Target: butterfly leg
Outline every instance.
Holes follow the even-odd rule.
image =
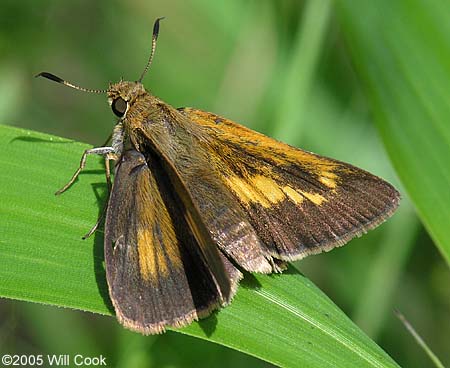
[[[99,147],[85,150],[80,161],[80,165],[73,175],[69,182],[56,192],[55,195],[61,194],[67,190],[74,182],[77,178],[80,173],[85,167],[86,161],[87,156],[93,154],[102,155],[107,157],[115,152],[113,147],[107,147]],[[110,176],[108,172],[107,181],[109,176],[109,184],[110,182]],[[108,168],[109,170],[109,163]]]
[[[101,214],[98,218],[95,224],[82,238],[84,240],[90,237],[98,228],[101,223],[105,217],[108,205],[110,193],[110,191],[108,191],[107,197]]]
[[[83,154],[79,166],[67,184],[55,193],[57,195],[61,194],[69,188],[74,182],[80,173],[85,167],[87,156],[93,154],[102,155],[105,159],[105,172],[108,189],[106,201],[101,214],[96,223],[82,238],[85,239],[91,236],[96,231],[106,214],[110,195],[112,188],[110,161],[117,161],[121,154],[123,149],[124,130],[120,121],[114,128],[113,133],[108,138],[103,146],[86,150]],[[105,146],[111,140],[111,146]]]
[[[98,228],[101,223],[105,217],[108,205],[110,195],[112,187],[110,168],[110,161],[112,160],[116,161],[118,156],[114,153],[109,153],[105,154],[105,172],[108,189],[107,195],[103,209],[95,224],[82,238],[84,240],[91,236]]]

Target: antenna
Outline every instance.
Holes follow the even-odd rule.
[[[155,22],[154,23],[153,29],[152,42],[151,53],[146,66],[139,79],[138,80],[139,83],[141,83],[145,75],[150,67],[152,63],[156,47],[156,44],[159,33],[159,24],[162,19],[164,19],[164,17],[160,17],[162,18],[157,18]]]
[[[90,89],[84,88],[73,84],[58,77],[53,74],[46,72],[42,72],[38,74],[34,77],[43,77],[53,81],[59,83],[77,90],[93,93],[97,93],[99,94],[108,92],[106,91],[108,90]]]
[[[53,81],[64,85],[72,88],[78,90],[86,92],[102,94],[100,93],[107,93],[108,90],[90,89],[78,86],[70,82],[66,81],[51,73],[45,72],[41,72],[34,77],[43,77]],[[145,68],[137,82],[141,83],[145,75],[149,69],[152,63],[156,47],[156,44],[159,33],[159,27],[160,21],[165,17],[160,17],[155,20],[153,28],[152,41],[151,53]]]

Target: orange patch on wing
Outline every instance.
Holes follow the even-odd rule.
[[[253,156],[263,158],[276,165],[287,165],[300,163],[310,171],[320,176],[321,172],[332,172],[341,167],[340,164],[334,161],[307,151],[293,147],[247,128],[228,119],[196,109],[186,108],[185,110],[189,115],[190,119],[200,125],[213,131],[213,138],[222,139],[228,142],[232,142],[242,147]]]
[[[316,205],[320,206],[323,202],[327,200],[325,197],[317,193],[312,193],[308,192],[300,191],[301,194],[309,200]]]
[[[287,197],[297,205],[301,204],[304,200],[304,199],[303,195],[298,192],[294,189],[289,186],[284,186],[283,188],[283,192],[285,193]]]
[[[332,172],[323,171],[319,173],[319,181],[326,186],[331,189],[335,189],[337,186],[337,184],[336,180],[338,176],[336,174]]]
[[[150,280],[155,281],[160,273],[164,275],[168,273],[168,267],[166,262],[161,254],[160,246],[156,245],[151,229],[143,229],[138,231],[137,240],[139,259],[140,273],[143,279],[147,281]]]
[[[141,176],[139,186],[141,188],[138,210],[142,214],[137,217],[141,220],[138,225],[137,238],[136,237],[139,257],[140,272],[143,279],[155,281],[161,276],[165,277],[168,276],[171,267],[182,267],[181,257],[179,248],[179,244],[171,218],[155,182],[153,176],[149,175],[147,177]]]
[[[240,178],[236,176],[226,177],[226,183],[230,189],[231,189],[244,204],[257,203],[265,207],[270,207],[270,203],[269,203],[268,199],[263,196],[250,185],[245,179]]]
[[[272,179],[268,177],[260,175],[255,176],[250,179],[254,185],[264,196],[270,202],[274,204],[279,202],[285,199],[285,196],[282,190],[280,189],[278,184]]]
[[[226,177],[226,182],[228,186],[238,197],[244,204],[254,203],[262,206],[266,208],[270,208],[274,204],[278,203],[285,199],[286,195],[277,183],[269,177],[261,175],[257,175],[246,179],[235,176]]]

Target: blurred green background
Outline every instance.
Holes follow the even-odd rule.
[[[450,362],[450,295],[448,266],[418,218],[415,209],[390,163],[374,121],[385,138],[389,134],[379,122],[383,117],[374,101],[368,69],[354,67],[365,58],[352,33],[355,14],[346,1],[239,1],[235,0],[145,1],[18,1],[2,0],[0,19],[0,123],[41,131],[97,145],[102,144],[116,121],[103,96],[81,93],[32,76],[45,70],[87,88],[106,88],[109,81],[138,78],[148,58],[153,20],[164,15],[154,64],[143,82],[147,88],[173,106],[191,106],[220,114],[259,131],[311,151],[352,163],[387,179],[402,191],[402,206],[394,218],[376,230],[340,249],[298,262],[295,266],[316,284],[372,338],[403,367],[427,367],[431,363],[392,313],[394,308],[401,310],[443,361]],[[221,346],[172,332],[161,336],[143,337],[124,330],[112,318],[47,306],[1,299],[0,304],[0,353],[81,353],[85,355],[104,354],[112,367],[130,367],[269,366],[265,362]],[[424,2],[406,0],[391,8],[393,18],[412,17],[425,27],[420,34],[431,32],[428,24],[443,2],[431,1],[429,14],[419,11]],[[401,32],[393,29],[387,42],[393,45],[404,45]],[[449,49],[442,48],[442,68],[449,70]],[[441,96],[446,110],[450,99],[448,85]],[[421,95],[426,103],[440,103],[432,95]],[[357,6],[361,10],[372,8],[371,2],[360,1]],[[392,160],[396,142],[386,140]],[[421,40],[412,37],[412,47],[420,47]],[[407,96],[409,91],[406,86],[397,93]]]

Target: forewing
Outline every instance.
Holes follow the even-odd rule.
[[[127,327],[146,334],[163,332],[166,326],[179,327],[184,326],[201,317],[208,315],[210,311],[228,302],[236,290],[240,272],[211,244],[200,244],[189,224],[189,217],[183,204],[164,172],[156,157],[145,156],[134,150],[124,152],[117,167],[115,179],[108,207],[105,228],[105,253],[106,271],[110,294],[119,321]],[[230,295],[224,295],[216,279],[217,272],[223,273],[222,278],[229,281]],[[213,247],[207,256],[203,250],[202,246]]]
[[[375,227],[392,215],[398,205],[400,196],[393,186],[378,177],[351,165],[295,148],[265,136],[217,115],[190,108],[178,109],[183,114],[199,127],[201,137],[209,137],[201,141],[204,149],[211,153],[210,161],[214,164],[216,172],[244,209],[247,218],[273,257],[285,260],[293,260],[342,245],[351,239]]]

